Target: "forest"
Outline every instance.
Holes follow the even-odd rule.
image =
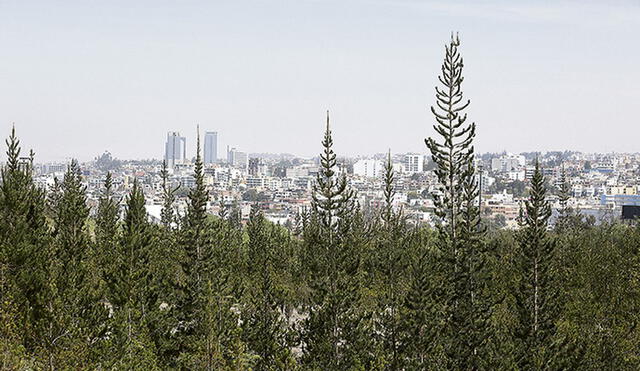
[[[320,169],[313,189],[311,206],[299,215],[291,229],[268,222],[256,206],[245,224],[224,208],[219,215],[208,215],[205,205],[213,199],[204,183],[199,143],[195,166],[195,186],[189,190],[187,213],[178,216],[174,210],[175,195],[164,166],[164,200],[161,223],[151,223],[145,210],[145,195],[136,181],[126,197],[123,210],[114,194],[111,175],[107,173],[96,212],[89,212],[79,164],[73,160],[64,176],[49,190],[36,186],[32,177],[33,151],[25,164],[15,128],[6,141],[6,162],[0,173],[0,370],[152,370],[156,369],[209,370],[639,370],[640,366],[640,229],[638,223],[607,222],[597,225],[568,206],[569,190],[566,179],[557,191],[562,203],[558,220],[550,226],[549,192],[539,164],[527,188],[516,230],[488,229],[480,213],[474,163],[475,123],[467,122],[459,38],[453,36],[447,44],[432,111],[436,136],[425,139],[441,187],[435,195],[436,227],[412,225],[394,204],[395,177],[390,154],[384,170],[384,205],[374,213],[363,212],[345,174],[339,172],[328,118],[320,147]]]

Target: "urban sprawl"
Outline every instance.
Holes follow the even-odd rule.
[[[480,200],[482,218],[496,228],[516,228],[520,208],[526,197],[526,188],[534,172],[534,162],[537,157],[540,162],[550,190],[548,198],[555,210],[559,208],[558,191],[563,171],[571,189],[569,206],[587,216],[593,217],[596,223],[605,219],[620,218],[622,205],[640,205],[640,154],[560,152],[535,153],[488,153],[476,156],[475,164],[481,195]],[[226,148],[226,158],[218,158],[218,132],[204,132],[201,149],[205,167],[204,181],[210,192],[207,212],[218,215],[222,210],[236,212],[240,220],[247,220],[252,205],[259,205],[267,219],[283,225],[292,225],[301,211],[310,207],[312,186],[317,175],[319,158],[302,158],[286,154],[249,154],[233,148]],[[93,161],[82,164],[83,175],[87,188],[89,204],[95,212],[106,172],[112,173],[115,188],[122,203],[136,178],[142,184],[146,198],[148,215],[155,221],[159,221],[162,204],[162,185],[161,172],[164,161],[121,161],[106,152]],[[433,225],[436,221],[432,195],[438,193],[438,181],[433,171],[435,166],[426,153],[392,153],[391,157],[397,179],[394,206],[403,209],[410,222]],[[338,162],[340,170],[348,175],[349,183],[357,192],[359,204],[363,210],[374,212],[383,201],[383,165],[387,159],[387,152],[371,156],[352,158],[341,157]],[[194,184],[194,159],[187,156],[187,140],[177,132],[168,132],[164,157],[173,187],[177,190],[175,208],[179,215],[184,215],[187,205],[187,192]],[[43,163],[34,165],[36,183],[43,187],[52,187],[56,178],[62,179],[68,163]]]

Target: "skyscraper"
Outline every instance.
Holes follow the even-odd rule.
[[[204,164],[214,164],[217,160],[217,132],[205,132],[204,145]]]
[[[183,164],[186,158],[186,138],[181,136],[178,132],[169,132],[167,136],[167,141],[165,147],[165,158],[167,165],[167,167],[172,168],[177,164]]]

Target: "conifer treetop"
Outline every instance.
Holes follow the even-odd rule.
[[[328,228],[333,228],[335,224],[346,212],[354,193],[348,187],[346,176],[344,174],[338,175],[336,169],[337,164],[336,155],[332,149],[333,141],[330,128],[329,110],[327,112],[326,127],[322,143],[323,147],[323,151],[320,155],[320,168],[313,188],[312,197],[312,207],[321,220],[324,226]]]
[[[396,192],[394,187],[395,177],[391,156],[391,152],[389,149],[387,159],[384,165],[384,174],[383,178],[384,182],[383,197],[384,195],[385,204],[382,217],[384,222],[388,224],[390,223],[392,218],[393,212],[393,203]]]
[[[473,141],[475,134],[475,123],[466,124],[467,115],[464,111],[470,103],[470,99],[465,101],[461,87],[464,80],[462,73],[464,63],[458,49],[460,42],[459,37],[452,34],[449,44],[445,46],[445,56],[438,79],[440,86],[435,86],[436,96],[436,105],[430,107],[436,122],[433,127],[440,139],[436,140],[432,136],[424,140],[431,153],[432,158],[437,167],[435,172],[440,184],[440,191],[438,195],[434,195],[437,216],[442,219],[447,228],[440,228],[441,232],[445,233],[452,242],[460,232],[458,226],[463,206],[463,187],[473,185],[465,178],[473,176],[473,171],[469,171],[474,154]]]

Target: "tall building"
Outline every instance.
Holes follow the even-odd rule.
[[[186,138],[181,136],[178,132],[168,132],[167,139],[165,147],[165,159],[168,168],[173,168],[177,164],[181,164],[185,162],[186,156]]]
[[[247,153],[238,151],[236,148],[230,148],[230,150],[228,146],[227,151],[227,162],[232,166],[238,168],[247,169],[248,163],[248,158]]]
[[[204,164],[212,164],[217,162],[217,140],[218,132],[205,132],[204,143]]]
[[[410,174],[424,172],[424,156],[419,154],[405,154],[403,164],[404,164],[405,172]]]

